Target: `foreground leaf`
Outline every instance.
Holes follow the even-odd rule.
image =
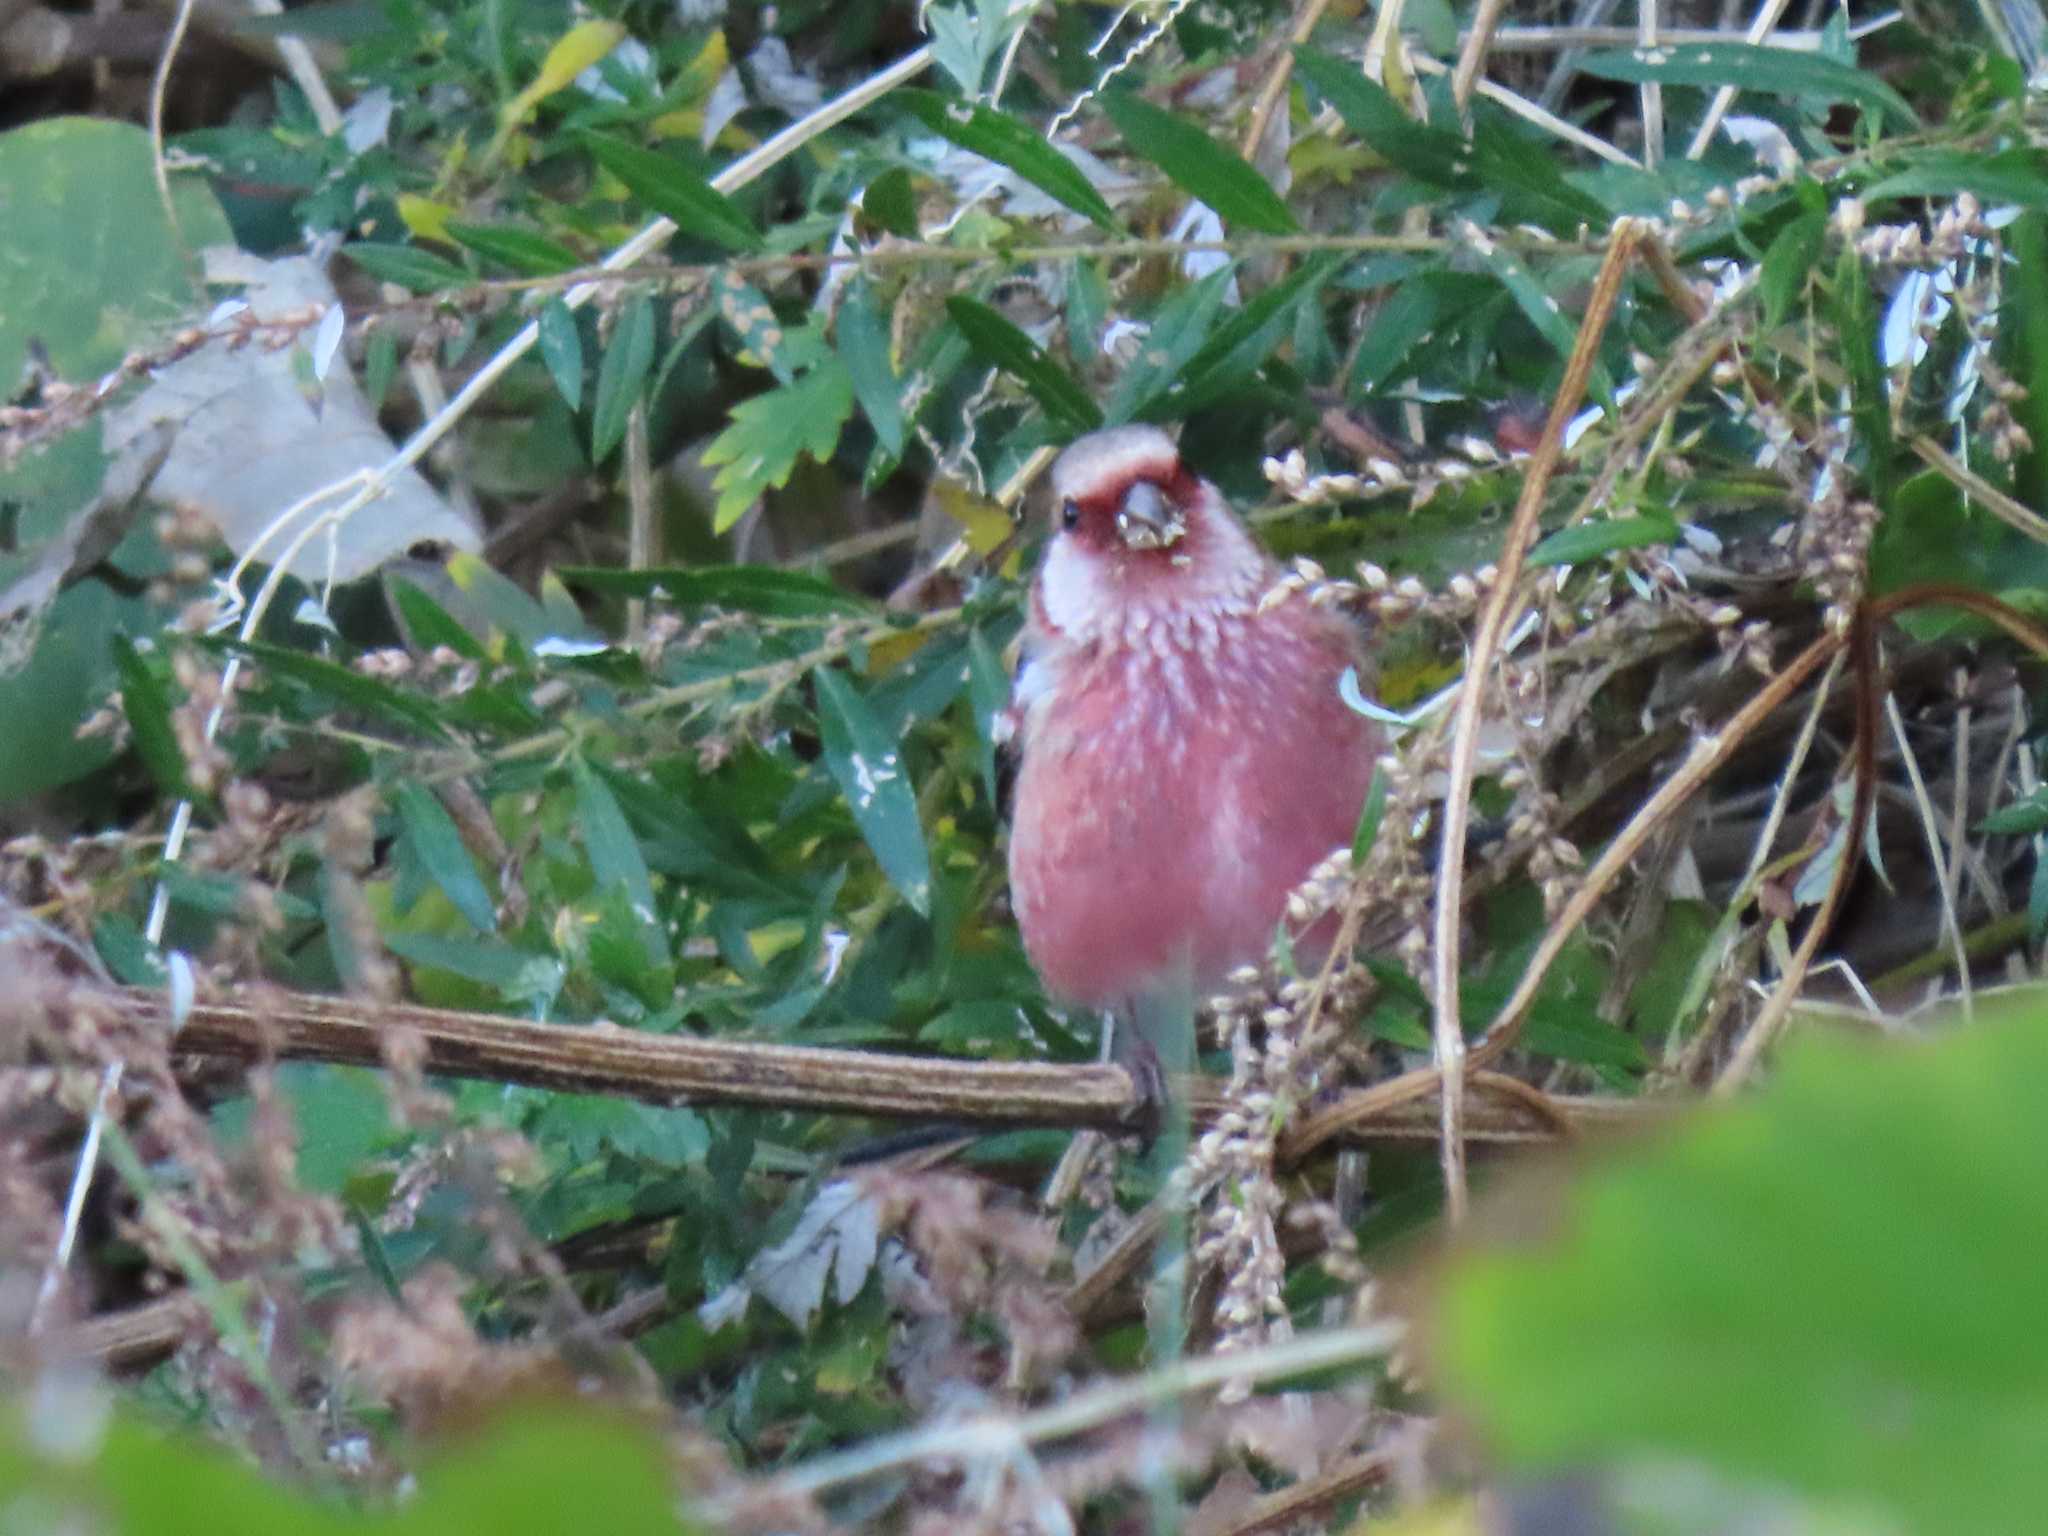
[[[1704,1113],[1657,1144],[1611,1158],[1571,1189],[1554,1244],[1468,1257],[1445,1294],[1438,1358],[1462,1408],[1510,1465],[1535,1471],[1615,1458],[1686,1458],[1724,1476],[1773,1485],[1885,1515],[1872,1528],[1948,1531],[2019,1529],[2048,1496],[2048,1347],[2034,1301],[2048,1255],[2048,1228],[2037,1219],[2039,1170],[2048,1164],[2048,998],[2037,992],[1959,1037],[1917,1047],[1812,1040],[1790,1053],[1773,1088],[1753,1102]]]

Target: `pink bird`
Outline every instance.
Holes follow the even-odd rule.
[[[1096,433],[1071,444],[1052,467],[1057,524],[1035,581],[1012,709],[1020,758],[1008,872],[1025,947],[1052,997],[1136,1024],[1137,1038],[1118,1041],[1149,1095],[1157,1097],[1161,1062],[1177,1069],[1190,1061],[1192,999],[1215,992],[1232,969],[1264,957],[1291,892],[1332,851],[1351,842],[1383,737],[1376,726],[1343,703],[1338,682],[1347,665],[1365,668],[1361,633],[1347,620],[1294,595],[1260,610],[1281,574],[1214,486],[1188,472],[1173,441],[1158,428],[1136,424]]]

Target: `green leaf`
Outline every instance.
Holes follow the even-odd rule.
[[[120,681],[123,706],[138,754],[163,793],[176,800],[192,796],[183,756],[171,718],[171,703],[166,689],[125,635],[113,635],[113,652]]]
[[[1499,113],[1476,103],[1472,139],[1417,123],[1378,85],[1350,63],[1308,46],[1296,48],[1297,66],[1304,78],[1334,107],[1350,129],[1391,164],[1424,183],[1459,192],[1490,192],[1502,198],[1501,223],[1531,222],[1570,237],[1583,225],[1604,229],[1614,214],[1606,204],[1565,180],[1552,148],[1524,140]]]
[[[1324,252],[1310,257],[1280,281],[1260,290],[1250,301],[1228,315],[1208,337],[1180,373],[1185,388],[1173,401],[1177,413],[1199,408],[1210,397],[1245,379],[1261,366],[1287,332],[1292,311],[1298,303],[1311,302],[1344,263],[1343,255]]]
[[[1868,455],[1867,473],[1875,502],[1881,508],[1890,506],[1895,483],[1889,395],[1879,352],[1879,321],[1860,254],[1849,248],[1838,261],[1831,299],[1832,316],[1840,341],[1842,360],[1851,385],[1851,414]]]
[[[713,285],[717,316],[740,341],[747,354],[771,371],[779,383],[786,385],[794,381],[798,373],[816,364],[826,351],[821,328],[814,320],[797,326],[786,325],[765,295],[753,286],[729,273],[721,273]]]
[[[884,451],[894,458],[901,458],[906,442],[906,425],[902,408],[903,386],[890,362],[890,332],[865,282],[851,283],[840,305],[836,319],[837,354],[844,365],[861,408]]]
[[[1401,283],[1386,296],[1362,340],[1352,364],[1350,395],[1353,400],[1361,399],[1381,384],[1396,367],[1416,361],[1417,346],[1437,325],[1442,307],[1440,273],[1424,272]]]
[[[1471,145],[1460,135],[1421,124],[1410,117],[1384,88],[1363,74],[1357,65],[1303,44],[1295,48],[1296,66],[1303,79],[1334,109],[1348,128],[1393,166],[1430,185],[1471,191],[1478,187]]]
[[[829,357],[787,385],[733,406],[730,424],[702,454],[702,463],[719,467],[712,482],[719,495],[714,514],[714,532],[723,533],[734,525],[768,488],[786,485],[799,457],[807,455],[822,463],[830,459],[854,404],[850,375],[835,355]]]
[[[557,242],[535,232],[508,225],[482,225],[450,220],[445,228],[458,242],[488,259],[521,275],[544,276],[574,269],[579,263],[575,254]]]
[[[1111,425],[1143,417],[1157,407],[1161,397],[1213,333],[1214,317],[1228,289],[1233,269],[1226,266],[1175,292],[1160,306],[1145,344],[1132,359],[1118,381],[1102,414]]]
[[[994,741],[997,718],[1010,701],[1010,679],[1002,663],[998,646],[988,633],[978,627],[970,633],[968,649],[968,696],[976,727],[977,758],[984,792],[991,807],[998,807],[999,798]]]
[[[930,866],[915,795],[896,743],[882,727],[870,706],[839,671],[827,668],[814,673],[826,767],[844,795],[856,823],[887,878],[916,913],[927,914],[930,906]]]
[[[1020,380],[1052,420],[1075,433],[1092,430],[1101,424],[1101,414],[1084,389],[1020,329],[989,307],[963,295],[947,299],[948,314],[976,352]]]
[[[569,585],[612,596],[664,599],[685,608],[712,606],[782,618],[804,618],[873,613],[874,603],[809,573],[762,566],[730,565],[695,568],[656,568],[629,571],[611,567],[569,567],[555,573]]]
[[[414,292],[425,293],[468,286],[475,280],[465,269],[416,246],[377,242],[357,241],[344,246],[341,252],[374,279],[397,284]]]
[[[635,293],[624,302],[598,371],[596,394],[593,410],[592,460],[601,462],[623,438],[629,414],[637,402],[653,360],[655,322],[651,300],[643,293]]]
[[[356,42],[397,31],[397,25],[380,5],[359,0],[316,0],[311,4],[295,6],[289,14],[237,16],[230,27],[235,34],[262,37],[289,35],[309,41]]]
[[[1825,238],[1826,215],[1806,211],[1787,224],[1770,243],[1760,264],[1759,287],[1764,303],[1766,329],[1775,329],[1790,311],[1812,275]]]
[[[1988,834],[2023,835],[2048,831],[2048,789],[2038,789],[2023,799],[2005,806],[1983,818],[1978,825],[1978,831]]]
[[[1382,823],[1389,791],[1387,777],[1382,766],[1376,762],[1366,799],[1361,811],[1354,835],[1352,850],[1354,868],[1362,866],[1376,842]]]
[[[578,797],[578,825],[600,890],[621,886],[641,923],[658,931],[659,921],[649,871],[638,842],[607,782],[580,757],[570,760]]]
[[[1572,565],[1616,551],[1671,543],[1679,536],[1675,521],[1667,516],[1645,515],[1587,521],[1560,530],[1539,541],[1527,557],[1530,565],[1549,566]]]
[[[1508,1471],[1694,1465],[1724,1478],[1822,1500],[1853,1529],[1969,1532],[2026,1528],[2048,1494],[2048,1345],[2034,1303],[2048,1258],[2048,1228],[2037,1219],[2040,1168],[2048,1165],[2048,1009],[2039,990],[1997,1008],[1979,999],[1977,1024],[1910,1044],[1799,1035],[1758,1097],[1694,1112],[1688,1123],[1604,1159],[1577,1181],[1549,1220],[1519,1213],[1513,1225],[1557,1235],[1467,1255],[1448,1277],[1432,1353],[1455,1405]],[[1798,1520],[1786,1528],[1835,1529],[1840,1520]]]
[[[1986,205],[2008,204],[2031,209],[2048,209],[2048,155],[2034,148],[2017,148],[1994,154],[1979,155],[1952,151],[1937,151],[1913,157],[1907,166],[1867,187],[1860,195],[1866,204],[1902,198],[1951,198],[1968,191]]]
[[[1232,225],[1268,234],[1282,235],[1298,232],[1299,227],[1288,208],[1263,177],[1235,153],[1214,141],[1200,128],[1124,90],[1103,95],[1102,106],[1130,148]]]
[[[628,188],[640,203],[672,220],[683,234],[745,253],[764,251],[767,242],[739,206],[672,157],[588,131],[582,139],[598,162]]]
[[[1576,328],[1565,316],[1557,300],[1552,297],[1520,258],[1504,247],[1489,242],[1478,249],[1481,260],[1507,290],[1521,312],[1558,353],[1560,359],[1569,359],[1576,345]],[[1596,363],[1592,373],[1593,391],[1603,402],[1611,404],[1612,384],[1604,366]]]
[[[378,329],[366,341],[363,390],[372,414],[380,413],[387,397],[390,383],[396,373],[398,360],[396,339],[388,329]]]
[[[869,182],[860,195],[861,211],[887,232],[912,240],[920,238],[915,192],[909,172],[901,166],[889,169]]]
[[[195,642],[244,656],[260,664],[269,674],[294,681],[340,704],[420,732],[435,740],[445,740],[448,733],[435,702],[397,689],[388,684],[332,662],[267,642],[220,638]]]
[[[452,818],[430,788],[409,779],[396,785],[393,798],[403,827],[422,868],[447,897],[457,913],[479,933],[493,933],[497,926],[495,905]]]
[[[427,653],[443,645],[467,660],[487,660],[488,652],[478,640],[425,591],[410,581],[394,577],[389,582],[392,598],[407,631],[409,642],[416,651]]]
[[[164,330],[204,316],[208,301],[187,251],[236,240],[203,174],[170,172],[169,184],[179,226],[174,233],[156,187],[150,135],[132,124],[87,117],[46,117],[0,135],[0,224],[6,274],[0,288],[0,400],[14,397],[31,337],[43,347],[60,376],[73,382],[88,380],[116,366],[129,351],[161,341]],[[104,643],[96,637],[93,647],[105,667]],[[10,82],[8,94],[31,88]]]
[[[929,130],[974,153],[1007,168],[1060,203],[1114,233],[1120,228],[1109,205],[1076,165],[1051,146],[1041,135],[1010,117],[978,104],[949,99],[933,92],[901,88],[890,96]]]
[[[1635,83],[1650,82],[1706,87],[1733,86],[1743,90],[1828,101],[1849,101],[1890,116],[1898,126],[1911,131],[1921,125],[1909,104],[1876,73],[1815,53],[1732,42],[1665,46],[1644,49],[1591,52],[1582,57],[1579,68],[1598,77]]]
[[[2017,265],[2018,280],[2010,285],[2005,302],[2010,305],[2010,320],[2000,324],[2013,347],[2012,366],[2015,378],[2026,387],[2025,398],[2012,404],[2015,417],[2032,439],[2032,447],[2021,455],[2015,469],[2014,490],[2032,507],[2048,503],[2048,214],[2030,211],[2022,214],[2007,230],[2007,246]]]

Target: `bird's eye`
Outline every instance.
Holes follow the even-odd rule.
[[[1068,499],[1063,502],[1061,510],[1061,522],[1064,529],[1071,530],[1077,527],[1081,517],[1081,512],[1076,500]]]

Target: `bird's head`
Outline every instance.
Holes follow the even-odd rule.
[[[1239,602],[1258,593],[1267,561],[1214,486],[1192,474],[1171,437],[1155,426],[1136,424],[1109,429],[1077,439],[1052,466],[1053,528],[1038,591],[1048,620],[1068,633],[1095,632],[1145,610]]]
[[[1051,470],[1056,534],[1101,555],[1162,552],[1169,560],[1188,535],[1190,516],[1204,488],[1186,469],[1170,436],[1152,425],[1129,425],[1091,434],[1076,441],[1061,454]]]

